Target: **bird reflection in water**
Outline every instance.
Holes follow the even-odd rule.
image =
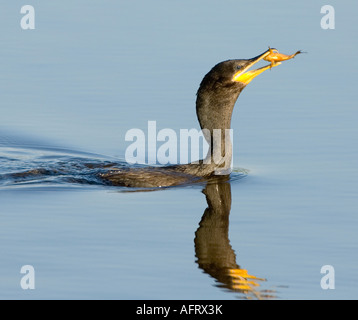
[[[247,270],[240,267],[236,261],[236,255],[230,244],[228,235],[229,229],[229,217],[231,209],[231,184],[227,181],[216,181],[207,184],[203,192],[205,194],[208,206],[205,210],[195,234],[195,251],[198,267],[218,281],[217,286],[235,292],[242,294],[242,298],[253,299],[271,299],[276,298],[274,290],[264,290],[259,288],[265,279],[250,274]]]

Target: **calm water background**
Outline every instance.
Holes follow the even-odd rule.
[[[151,2],[105,1],[33,1],[36,12],[36,30],[23,31],[20,27],[22,1],[6,1],[1,4],[0,146],[9,148],[24,144],[42,144],[122,158],[128,145],[123,138],[129,128],[146,129],[148,120],[156,120],[158,128],[198,128],[195,112],[195,93],[202,77],[217,62],[231,58],[250,58],[266,50],[269,45],[287,54],[300,49],[309,52],[257,77],[241,94],[233,115],[235,166],[251,170],[245,178],[231,183],[232,201],[229,237],[239,265],[251,274],[267,279],[259,288],[275,291],[275,297],[286,299],[357,299],[358,237],[357,233],[358,183],[357,159],[358,155],[358,110],[356,101],[357,1],[329,1],[336,9],[336,30],[322,30],[320,8],[327,3],[322,1],[287,2],[207,1],[161,1]],[[177,188],[155,192],[122,193],[113,188],[65,185],[56,187],[38,184],[20,187],[0,187],[0,298],[32,299],[45,298],[176,299],[242,299],[242,294],[217,287],[214,279],[200,270],[195,262],[194,239],[196,229],[207,204],[200,187]],[[34,265],[36,272],[36,290],[25,291],[20,288],[20,267],[27,264]],[[333,265],[336,273],[336,290],[322,290],[320,268],[327,264]],[[31,162],[32,151],[18,153],[18,157]],[[0,148],[0,157],[4,155],[4,148]]]

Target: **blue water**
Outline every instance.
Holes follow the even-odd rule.
[[[12,1],[1,4],[0,30],[2,39],[0,85],[0,177],[20,169],[30,169],[37,163],[71,166],[73,160],[96,163],[121,162],[128,144],[123,137],[130,128],[146,130],[148,121],[156,120],[158,129],[198,128],[195,112],[195,94],[202,77],[217,62],[231,58],[249,58],[264,52],[269,45],[285,53],[292,53],[300,49],[307,52],[259,76],[241,94],[233,114],[234,144],[234,168],[246,168],[249,173],[209,192],[214,203],[224,194],[226,200],[218,207],[226,218],[228,234],[217,229],[215,238],[204,226],[202,235],[197,231],[208,203],[200,185],[149,192],[129,192],[90,181],[82,183],[54,178],[19,182],[3,179],[0,187],[0,299],[106,298],[113,299],[218,299],[268,298],[289,299],[357,299],[357,227],[358,189],[357,148],[356,59],[357,46],[356,1],[330,1],[336,12],[336,30],[322,30],[320,9],[324,2],[289,3],[282,1],[261,4],[232,1],[213,3],[198,1],[129,3],[122,1],[93,2],[75,1],[32,1],[36,14],[36,30],[22,30],[20,26],[22,1]],[[210,273],[201,263],[222,255],[227,254],[239,267],[232,268],[266,280],[255,279],[248,290],[224,282],[233,278],[220,271],[229,269],[219,257]],[[23,290],[20,285],[22,265],[35,267],[36,290]],[[335,290],[323,290],[320,285],[322,265],[332,265],[335,270]],[[211,255],[197,254],[204,243],[215,253]],[[232,208],[225,207],[230,195]]]

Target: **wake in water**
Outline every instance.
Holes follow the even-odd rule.
[[[104,185],[104,183],[99,177],[99,173],[104,172],[106,168],[114,166],[121,167],[125,164],[116,163],[93,156],[89,157],[84,154],[78,154],[55,150],[48,150],[21,148],[0,147],[0,186],[5,187],[13,186],[36,185],[61,185],[65,184],[86,185]]]
[[[122,169],[139,167],[143,166],[129,166],[126,162],[117,160],[112,158],[96,154],[80,152],[58,148],[51,147],[31,141],[21,141],[2,135],[0,131],[0,188],[3,189],[26,187],[59,187],[110,186],[109,182],[101,179],[101,174],[106,173],[111,168]],[[231,175],[230,180],[236,180],[244,177],[247,173],[245,170],[239,169]],[[203,185],[203,183],[196,183],[193,181],[192,185]],[[147,188],[136,188],[132,191],[138,190],[149,189]],[[129,191],[129,188],[119,187],[121,189]],[[161,188],[149,188],[153,191]]]

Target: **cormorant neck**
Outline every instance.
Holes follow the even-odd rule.
[[[216,174],[225,174],[225,172],[230,173],[232,157],[232,144],[230,136],[231,123],[231,119],[234,106],[243,88],[242,86],[233,83],[229,86],[213,88],[202,83],[197,93],[196,110],[199,123],[205,138],[209,144],[210,148],[207,156],[204,160],[204,164],[207,163],[214,164],[214,170]]]

